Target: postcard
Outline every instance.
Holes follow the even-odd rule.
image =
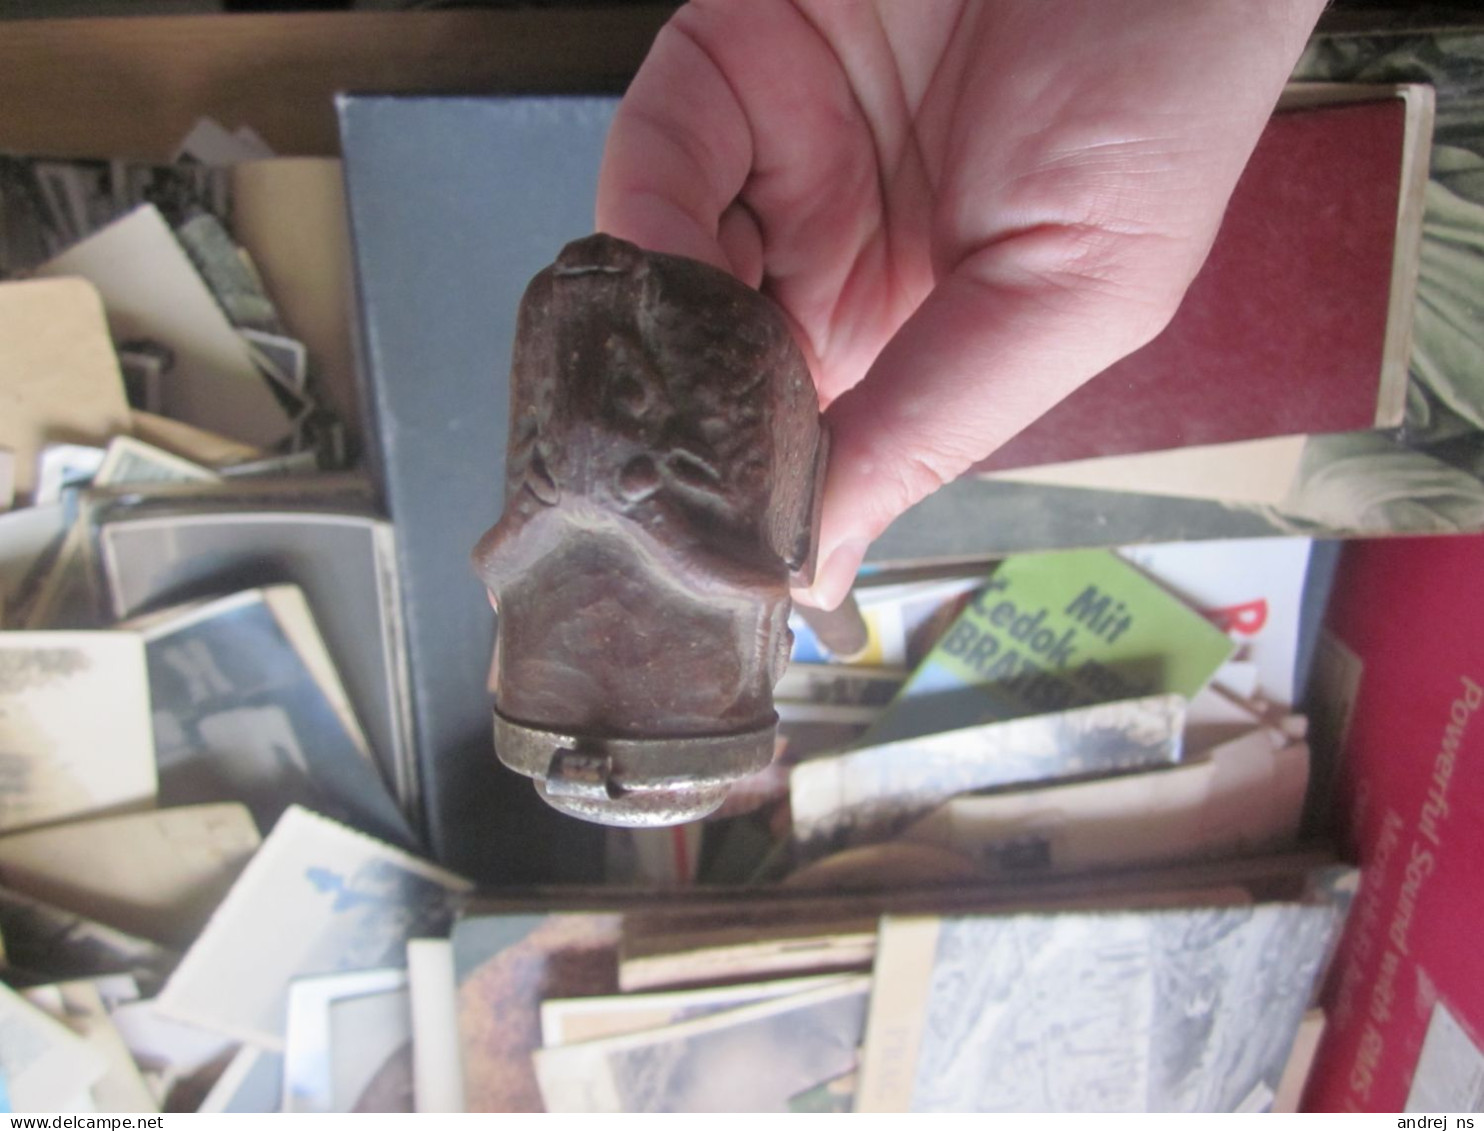
[[[904,668],[870,667],[851,665],[794,662],[789,665],[774,688],[774,700],[779,702],[874,707],[885,707],[899,690],[908,673]]]
[[[91,1109],[89,1089],[110,1070],[107,1057],[77,1034],[8,987],[0,983],[0,1069],[12,1112],[51,1112],[76,1110],[75,1104],[82,1100]]]
[[[89,1087],[95,1108],[102,1112],[159,1113],[158,1102],[144,1080],[121,1035],[110,1018],[109,1007],[98,986],[89,981],[74,981],[27,989],[22,996],[79,1035],[106,1064],[105,1072]]]
[[[173,482],[216,482],[221,477],[212,470],[129,436],[119,436],[111,440],[92,480],[96,486]]]
[[[1450,1111],[1476,1111],[1484,1109],[1484,1052],[1444,1002],[1438,999],[1433,1004],[1404,1109],[1410,1113]]]
[[[452,917],[452,895],[469,889],[466,880],[301,808],[291,806],[276,825],[158,997],[159,1011],[176,1019],[206,1026],[279,1053],[284,1047],[289,982],[298,978],[404,964],[407,939],[445,933]]]
[[[873,922],[856,919],[830,923],[807,922],[702,930],[690,935],[675,934],[659,939],[625,939],[625,950],[619,966],[619,983],[624,992],[713,983],[868,970],[876,952],[876,933]]]
[[[130,414],[132,436],[152,446],[181,458],[197,466],[217,469],[262,458],[263,450],[149,411],[134,408]]]
[[[74,506],[64,537],[54,557],[46,563],[45,572],[36,577],[36,589],[26,604],[23,626],[31,631],[64,629],[83,630],[102,628],[106,622],[101,610],[101,600],[92,563],[91,535],[86,515]]]
[[[123,1002],[112,1009],[109,1016],[158,1101],[163,1105],[175,1087],[223,1063],[235,1053],[239,1042],[214,1031],[174,1021],[159,1014],[152,999]]]
[[[413,1031],[406,969],[382,968],[295,979],[289,985],[281,1112],[413,1111],[410,1062]]]
[[[875,978],[883,990],[872,1002],[857,1101],[862,1112],[1233,1111],[1261,1087],[1275,1090],[1339,920],[1333,906],[1267,902],[1186,909],[883,918]]]
[[[973,859],[986,874],[1025,876],[1057,874],[1245,855],[1291,847],[1297,841],[1309,779],[1309,747],[1267,727],[1257,727],[1195,759],[1173,767],[1045,788],[956,797],[908,827],[901,834],[905,840],[948,847]]]
[[[859,975],[808,991],[638,1033],[540,1050],[536,1055],[537,1074],[548,1110],[568,1112],[787,1112],[792,1099],[853,1070],[864,1029],[872,978]]]
[[[838,754],[810,759],[794,767],[789,776],[795,842],[809,855],[885,839],[955,795],[995,787],[1031,784],[1173,764],[1180,759],[1184,701],[1176,695],[1161,695],[1014,719],[860,747]]]
[[[465,1112],[465,1099],[458,1022],[458,995],[452,943],[447,939],[416,939],[408,941],[407,964],[412,1028],[413,1092],[416,1112]]]
[[[185,948],[197,935],[260,845],[260,836],[244,806],[230,803],[178,807],[68,823],[0,837],[0,883],[118,929],[175,948]]]
[[[248,590],[145,616],[122,626],[139,630],[146,643],[152,695],[161,804],[176,805],[215,801],[240,801],[248,806],[260,829],[271,829],[288,805],[299,804],[404,848],[415,845],[414,835],[383,779],[304,596],[296,586],[281,585]]]
[[[78,914],[6,889],[0,889],[0,935],[3,939],[5,966],[12,984],[38,984],[108,975],[127,975],[138,989],[151,993],[160,986],[179,960],[179,955],[147,939],[132,936]]]
[[[0,746],[7,752],[7,771],[0,789],[0,833],[105,811],[138,808],[151,804],[157,789],[148,681],[142,642],[128,635],[109,632],[6,632],[0,635]]]
[[[245,584],[293,583],[303,592],[378,765],[404,812],[417,811],[418,779],[412,748],[406,652],[390,522],[362,515],[236,509],[109,522],[101,529],[99,541],[113,615],[121,620],[149,609],[238,590]]]
[[[42,581],[43,572],[66,536],[69,519],[66,508],[60,503],[47,506],[31,506],[0,513],[0,597],[7,627],[17,626],[28,601]]]
[[[1300,1111],[1303,1095],[1326,1025],[1326,1016],[1323,1008],[1317,1006],[1306,1011],[1295,1037],[1269,1109],[1274,1113],[1295,1114]]]
[[[61,439],[98,446],[129,428],[129,409],[99,291],[84,278],[58,278],[0,282],[0,371],[5,374],[6,408],[0,416],[0,445],[13,453],[14,494],[24,501],[32,501],[40,452],[47,443]]]
[[[246,345],[235,332],[163,217],[153,205],[144,204],[79,242],[36,270],[39,277],[80,276],[98,288],[113,336],[122,339],[154,339],[171,348],[176,360],[163,389],[166,414],[255,445],[270,445],[286,437],[290,430],[287,416],[254,365]],[[127,419],[113,432],[127,431]]]
[[[1171,694],[1190,700],[1232,654],[1235,645],[1203,616],[1136,569],[1105,550],[1011,557],[996,568],[904,685],[903,690],[866,737],[873,744],[1008,719],[1047,714],[1103,703]]]
[[[32,505],[49,505],[61,501],[64,489],[84,486],[93,480],[104,460],[105,452],[101,447],[68,443],[48,443],[39,451]]]
[[[234,1056],[197,1109],[200,1114],[233,1113],[275,1113],[280,1110],[283,1068],[283,1055],[245,1044]]]
[[[1304,625],[1304,598],[1313,543],[1309,538],[1266,538],[1143,545],[1119,549],[1119,556],[1143,570],[1182,599],[1198,609],[1237,643],[1236,657],[1256,665],[1258,678],[1254,693],[1273,703],[1293,706],[1301,690],[1298,685],[1300,641]]]
[[[616,965],[621,916],[611,913],[552,912],[476,915],[460,918],[451,934],[453,959],[458,985],[458,1019],[465,1106],[469,1112],[538,1112],[544,1110],[531,1056],[541,1043],[539,1008],[544,998],[612,994],[618,990]]]
[[[840,982],[850,975],[823,975],[655,993],[638,993],[585,998],[547,999],[541,1006],[542,1043],[545,1048],[580,1043],[654,1029],[748,1005],[793,995]]]

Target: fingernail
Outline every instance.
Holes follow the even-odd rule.
[[[833,609],[841,603],[852,586],[869,542],[862,539],[848,539],[837,546],[817,571],[813,584],[808,591],[806,599],[808,603],[822,609]]]

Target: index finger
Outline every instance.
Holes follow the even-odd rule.
[[[751,133],[745,114],[724,75],[702,46],[673,20],[663,28],[618,109],[606,143],[598,184],[596,219],[598,229],[651,250],[698,259],[735,273],[740,265],[730,264],[719,237],[723,215],[742,190],[753,164]]]

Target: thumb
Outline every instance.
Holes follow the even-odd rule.
[[[973,466],[1097,373],[1153,338],[1171,318],[1206,249],[1205,239],[1181,247],[1161,246],[1153,256],[1113,235],[1090,247],[1085,230],[1038,228],[997,241],[967,259],[933,290],[888,344],[861,382],[833,402],[826,413],[832,446],[823,499],[816,575],[810,589],[794,593],[802,603],[833,609],[847,594],[871,541],[903,511]]]

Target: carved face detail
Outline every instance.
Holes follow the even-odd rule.
[[[787,658],[788,582],[806,573],[823,447],[812,380],[781,316],[768,300],[723,272],[696,262],[647,252],[601,234],[572,244],[532,282],[522,303],[511,380],[511,425],[504,514],[475,550],[474,562],[500,610],[496,668],[497,714],[526,729],[579,737],[594,752],[615,740],[650,742],[652,754],[666,742],[757,735],[757,748],[772,755],[772,687]],[[608,791],[643,792],[632,773],[629,784]]]

